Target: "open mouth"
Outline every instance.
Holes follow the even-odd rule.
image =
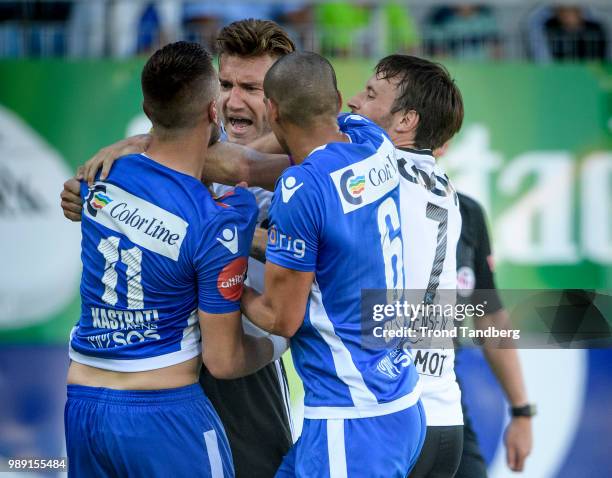
[[[252,125],[254,123],[250,120],[245,118],[229,117],[229,121],[233,128],[240,130]]]

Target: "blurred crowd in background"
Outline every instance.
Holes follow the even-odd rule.
[[[150,53],[162,44],[182,39],[199,41],[215,52],[214,38],[222,25],[244,18],[263,18],[275,20],[288,30],[301,48],[334,57],[379,57],[391,51],[472,60],[531,60],[537,62],[566,61],[610,61],[612,57],[612,2],[603,0],[552,3],[529,0],[491,0],[480,3],[464,3],[456,1],[394,0],[335,1],[267,0],[254,1],[180,0],[132,0],[12,1],[0,0],[0,58],[37,58],[56,57],[97,58],[104,57],[123,58]]]

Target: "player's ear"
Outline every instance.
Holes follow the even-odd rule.
[[[266,98],[264,100],[266,105],[268,120],[271,124],[273,122],[277,124],[280,120],[280,116],[278,106],[272,99]]]
[[[217,105],[215,100],[212,100],[208,106],[208,116],[209,122],[218,125],[219,121],[217,109]]]
[[[405,134],[409,134],[416,137],[416,132],[420,118],[418,112],[414,110],[410,110],[403,114],[399,118],[399,122],[395,125],[395,129],[398,133]]]
[[[343,101],[342,95],[340,91],[337,91],[338,98],[337,113],[338,114],[340,113],[342,109]]]

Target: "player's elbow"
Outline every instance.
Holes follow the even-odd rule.
[[[300,323],[298,320],[287,316],[283,316],[285,320],[277,321],[275,322],[273,327],[268,331],[273,334],[281,336],[289,339],[294,336],[298,329],[299,329]]]
[[[227,379],[236,378],[236,373],[234,369],[231,364],[225,363],[220,360],[213,360],[206,363],[206,367],[212,376],[218,379],[222,379],[227,380]]]
[[[210,374],[217,379],[230,379],[239,378],[241,375],[232,361],[227,358],[216,356],[218,357],[208,357],[204,356],[203,359],[205,365]]]

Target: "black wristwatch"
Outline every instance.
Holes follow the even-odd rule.
[[[514,407],[510,407],[510,413],[512,417],[532,417],[536,415],[537,411],[535,404],[526,404],[526,405]]]

